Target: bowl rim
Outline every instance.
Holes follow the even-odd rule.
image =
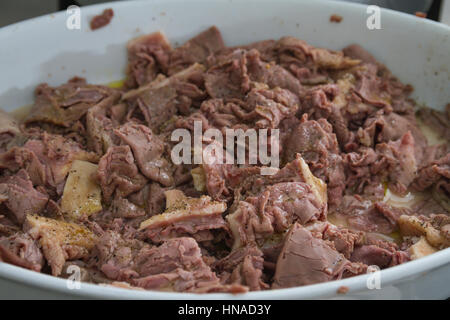
[[[248,292],[243,294],[215,293],[202,294],[194,293],[181,293],[146,290],[137,290],[86,283],[82,283],[80,289],[68,289],[67,280],[49,275],[36,272],[0,261],[0,278],[18,283],[65,294],[81,297],[115,299],[169,299],[174,300],[183,299],[225,299],[229,300],[242,299],[249,299],[253,300],[313,298],[335,296],[340,287],[348,287],[350,293],[368,289],[366,284],[370,274],[365,274],[345,279],[298,287]],[[385,269],[380,271],[380,278],[382,282],[382,287],[405,280],[411,277],[437,269],[444,266],[450,266],[450,247],[425,257],[396,266]],[[112,8],[148,6],[155,4],[178,3],[183,0],[154,0],[150,2],[137,0],[131,1],[113,2],[84,6],[80,9],[89,14],[98,14],[97,10],[111,7]],[[19,25],[48,23],[49,17],[59,17],[65,14],[65,10],[22,21],[0,28],[0,33],[12,33]],[[357,3],[341,2],[326,0],[315,0],[313,6],[328,5],[337,6],[344,11],[349,9],[360,10],[367,8],[367,5]],[[382,12],[394,18],[402,19],[408,22],[417,21],[418,18],[412,15],[388,9],[381,8]],[[421,19],[425,25],[444,30],[450,32],[450,26],[427,19]],[[301,6],[302,4],[309,3],[305,0],[278,0]],[[207,3],[207,0],[193,0],[199,3]],[[228,0],[215,0],[224,3]],[[263,2],[270,3],[270,0],[263,0]]]
[[[69,289],[67,279],[52,276],[47,274],[43,274],[6,263],[0,261],[0,277],[14,282],[65,294],[83,297],[106,299],[127,299],[188,300],[192,299],[223,300],[233,300],[246,299],[253,300],[313,298],[334,296],[341,287],[349,287],[349,294],[363,290],[368,290],[367,282],[371,274],[365,274],[340,280],[298,287],[260,291],[254,291],[240,294],[222,293],[189,293],[165,292],[153,290],[136,290],[104,285],[100,285],[88,283],[81,283],[80,289]],[[399,265],[382,270],[379,274],[381,285],[381,289],[414,276],[431,271],[450,264],[450,247],[425,257]]]
[[[98,14],[101,12],[94,11],[98,9],[117,8],[133,6],[135,7],[152,5],[153,4],[178,3],[183,0],[154,0],[150,1],[136,0],[130,0],[128,1],[113,1],[102,3],[87,5],[83,5],[80,9],[89,14]],[[447,29],[447,31],[450,31],[450,26],[443,23],[425,18],[421,18],[414,15],[386,8],[380,7],[381,12],[398,17],[396,18],[405,19],[411,21],[423,21],[424,24],[439,28]],[[0,32],[6,32],[11,31],[23,24],[36,23],[46,20],[50,17],[59,17],[65,14],[67,10],[61,10],[52,13],[46,14],[20,21],[1,27],[0,28]],[[348,10],[349,8],[357,10],[361,10],[366,8],[370,5],[352,2],[327,0],[314,0],[314,6],[330,6],[342,8]],[[308,0],[276,0],[282,2],[295,4],[296,5],[309,5],[312,3]],[[257,3],[268,3],[273,4],[273,0],[258,0]],[[230,3],[232,0],[214,0],[214,2],[221,3]],[[210,1],[200,0],[191,0],[191,2],[207,3]],[[233,1],[242,2],[256,2],[256,0],[235,0]]]

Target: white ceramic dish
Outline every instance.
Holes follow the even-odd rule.
[[[381,10],[381,30],[369,30],[366,25],[368,14],[365,6],[339,2],[284,0],[273,1],[263,0],[195,0],[187,2],[182,0],[154,0],[117,2],[81,8],[81,30],[70,30],[66,28],[66,11],[33,19],[0,29],[0,107],[9,111],[32,102],[34,86],[43,81],[56,86],[75,75],[86,77],[91,83],[106,83],[123,78],[126,61],[125,42],[134,37],[158,30],[163,30],[174,45],[179,44],[212,24],[220,28],[228,45],[246,44],[253,41],[290,35],[301,38],[314,45],[335,49],[340,49],[351,43],[360,43],[384,63],[404,82],[410,83],[415,87],[414,98],[438,110],[450,101],[450,27],[441,24],[388,10]],[[0,298],[103,298],[126,299],[290,299],[323,298],[410,299],[419,298],[440,299],[450,297],[450,248],[419,260],[385,270],[380,273],[381,289],[368,290],[367,283],[368,274],[344,280],[310,286],[237,295],[219,294],[202,295],[138,291],[83,284],[80,289],[68,290],[66,281],[6,264],[0,262]],[[89,18],[109,7],[113,7],[115,15],[110,25],[94,32],[89,29]],[[342,23],[329,23],[329,16],[337,13],[343,17]],[[336,292],[343,285],[350,289],[345,296]]]

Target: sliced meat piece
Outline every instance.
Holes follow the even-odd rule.
[[[274,51],[274,47],[277,41],[269,39],[271,40],[264,40],[251,43],[247,45],[241,45],[233,47],[228,47],[221,51],[215,55],[217,61],[237,49],[243,49],[249,51],[255,48],[260,54],[262,60],[267,62],[276,61],[276,52]]]
[[[204,185],[205,183],[206,190],[211,197],[216,200],[223,200],[229,198],[232,194],[227,184],[226,178],[232,168],[232,165],[226,164],[226,154],[224,153],[220,159],[220,155],[214,153],[209,159],[209,161],[205,161],[203,158],[203,163],[200,167],[204,176],[205,180]]]
[[[52,270],[52,275],[57,276],[61,274],[64,263],[68,260],[75,260],[89,257],[89,251],[93,248],[95,236],[89,229],[79,224],[71,223],[34,215],[27,215],[26,220],[24,225],[24,229],[34,240],[38,241],[45,257]]]
[[[280,183],[269,186],[265,189],[259,197],[249,197],[245,200],[265,211],[263,213],[275,218],[275,231],[283,231],[293,220],[297,220],[302,224],[313,221],[326,219],[326,205],[321,200],[317,198],[312,189],[307,183],[297,182],[289,182],[285,183]]]
[[[135,218],[145,216],[146,213],[145,210],[137,206],[125,198],[115,198],[112,203],[111,210],[112,212],[114,217],[121,218]]]
[[[154,80],[159,72],[167,72],[169,65],[171,47],[165,35],[160,32],[156,32],[151,34],[142,36],[132,40],[127,44],[128,55],[127,78],[125,85],[129,88],[133,88],[147,84]]]
[[[269,186],[257,197],[249,197],[244,201],[240,201],[236,209],[226,217],[234,239],[233,248],[238,248],[247,244],[260,243],[265,239],[276,233],[282,233],[288,229],[293,223],[297,221],[302,224],[319,220],[326,220],[326,205],[312,192],[311,188],[308,184],[301,182],[289,182],[287,183],[280,183]]]
[[[344,255],[349,260],[353,252],[356,245],[362,244],[363,240],[364,233],[362,232],[354,231],[327,223],[326,228],[322,233],[322,238],[325,240],[332,241],[336,250]]]
[[[30,178],[34,185],[46,185],[46,170],[45,166],[41,163],[35,153],[32,151],[23,147],[14,147],[5,152],[0,154],[0,169],[6,169],[11,172],[16,172],[23,168],[27,172]]]
[[[222,283],[229,284],[238,284],[248,286],[251,291],[255,291],[264,289],[268,289],[268,285],[262,280],[263,272],[263,262],[264,264],[263,254],[260,249],[255,246],[247,246],[232,251],[230,254],[214,263],[213,267],[218,273]]]
[[[60,135],[48,134],[44,132],[39,139],[30,139],[24,146],[24,148],[34,153],[45,168],[45,182],[44,186],[51,192],[59,195],[62,194],[65,180],[68,173],[74,160],[80,160],[92,162],[98,162],[98,157],[96,154],[86,151],[77,143]],[[37,174],[31,172],[31,166],[27,168],[30,172],[30,177]]]
[[[237,291],[241,292],[246,291],[245,287],[232,285],[222,285],[217,277],[206,264],[203,260],[200,249],[194,239],[190,238],[176,238],[164,242],[161,246],[142,250],[137,258],[137,269],[141,277],[130,281],[133,285],[147,289],[153,289],[166,290],[180,292],[216,292]]]
[[[333,209],[332,213],[336,215],[336,217],[341,218],[353,229],[360,231],[372,232],[376,232],[384,234],[390,234],[398,228],[397,221],[402,212],[401,208],[394,208],[384,203],[378,202],[374,203],[370,200],[364,199],[357,195],[352,196],[346,195],[339,206]]]
[[[290,73],[280,66],[273,63],[264,62],[260,60],[260,56],[258,51],[254,49],[247,52],[241,49],[237,49],[219,62],[210,68],[205,75],[205,86],[209,95],[214,98],[232,98],[243,99],[245,95],[251,88],[251,82],[260,83],[264,84],[272,89],[277,87],[291,91],[295,95],[302,93],[302,87],[299,81]]]
[[[243,99],[245,95],[250,89],[250,80],[247,71],[245,51],[237,50],[228,56],[229,57],[222,62],[210,68],[205,75],[205,86],[208,93],[212,98],[234,98]]]
[[[354,68],[352,72],[356,79],[354,93],[366,104],[376,108],[381,108],[384,112],[389,113],[392,111],[409,117],[413,116],[415,103],[415,102],[408,97],[414,89],[411,85],[404,85],[395,77],[391,74],[387,68],[380,64],[366,63]]]
[[[202,82],[203,76],[205,69],[203,65],[196,63],[189,67],[169,77],[160,76],[153,81],[136,89],[130,90],[124,93],[122,97],[125,100],[131,100],[135,99],[149,90],[156,90],[164,87],[171,86],[176,86],[181,91],[180,84],[187,83],[192,84],[198,84]]]
[[[114,136],[113,131],[114,124],[112,119],[107,116],[107,112],[111,110],[118,101],[120,94],[112,95],[91,108],[87,111],[86,122],[87,146],[92,150],[94,150],[97,154],[102,155],[112,146],[117,143],[117,137]]]
[[[377,60],[368,52],[358,44],[353,44],[346,47],[342,50],[345,56],[347,56],[353,59],[357,59],[363,61],[361,62],[367,63],[378,64]]]
[[[42,84],[37,87],[35,91],[36,99],[31,111],[24,120],[25,124],[40,123],[47,123],[68,128],[85,115],[89,108],[99,103],[104,99],[115,93],[115,90],[104,86],[92,85],[87,84],[82,78],[74,78],[67,83],[58,87],[51,87],[46,84]]]
[[[381,179],[378,178],[372,179],[372,167],[376,167],[378,172],[380,171],[375,164],[378,159],[378,155],[373,148],[367,147],[360,147],[358,150],[344,154],[344,160],[346,167],[346,173],[347,179],[346,183],[348,188],[352,188],[356,193],[363,193],[365,187],[373,183],[380,182],[381,184]],[[384,187],[383,189],[383,195],[384,193]]]
[[[343,49],[344,54],[349,57],[354,59],[358,59],[363,62],[362,69],[366,68],[368,70],[372,73],[372,81],[366,81],[366,84],[370,84],[375,85],[375,91],[388,93],[391,97],[384,102],[389,102],[395,112],[407,115],[412,115],[414,111],[414,101],[408,98],[413,89],[412,86],[403,84],[395,78],[385,66],[379,62],[369,53],[359,45],[353,44]],[[376,73],[376,76],[381,78],[381,81],[373,80]],[[378,83],[379,88],[376,88]]]
[[[140,174],[131,151],[130,146],[126,145],[121,146],[116,146],[109,148],[107,153],[100,159],[98,169],[97,178],[101,187],[103,199],[107,204],[112,200],[113,196],[122,197],[126,197],[131,194],[140,190],[147,184],[147,180],[144,176]]]
[[[215,53],[225,48],[225,46],[220,32],[214,25],[191,39],[181,46],[173,50],[170,54],[170,62],[168,70],[168,74],[171,75],[184,69],[195,63],[202,63],[206,61],[208,57],[212,56]]]
[[[362,129],[358,130],[357,136],[361,144],[368,147],[372,147],[381,142],[386,142],[398,140],[409,131],[413,136],[416,148],[415,147],[416,163],[420,163],[424,155],[422,154],[427,144],[425,137],[417,125],[416,121],[409,117],[402,116],[394,112],[387,115],[376,115],[367,119],[364,124]]]
[[[144,248],[149,248],[151,246],[139,240],[126,238],[114,231],[102,231],[98,235],[92,253],[94,259],[91,263],[99,268],[99,270],[103,272],[108,279],[120,281],[127,281],[133,277],[137,277],[138,273],[134,270],[135,266],[135,262],[134,261],[140,250]]]
[[[319,121],[323,118],[327,120],[333,127],[333,132],[335,133],[341,148],[344,150],[350,149],[353,145],[354,133],[350,130],[351,118],[349,120],[347,108],[353,87],[354,77],[350,75],[337,80],[337,84],[330,84],[318,86],[313,86],[302,95],[300,101],[300,108],[297,114],[297,118],[302,118],[305,113],[308,114],[308,119]]]
[[[200,109],[201,113],[195,113],[186,119],[181,119],[177,122],[178,126],[192,130],[193,126],[190,121],[202,121],[205,130],[212,126],[219,129],[226,134],[226,129],[238,129],[246,130],[249,128],[261,129],[266,128],[277,128],[284,119],[294,116],[298,108],[299,102],[298,97],[289,91],[284,89],[277,88],[273,89],[269,89],[263,85],[261,88],[252,89],[248,94],[245,101],[233,100],[225,103],[223,99],[213,99],[205,100],[201,105]]]
[[[389,178],[388,185],[391,190],[399,194],[405,194],[409,186],[414,180],[416,176],[417,167],[415,155],[415,146],[414,139],[411,133],[408,132],[396,141],[392,141],[386,144],[379,144],[376,146],[376,150],[381,156],[380,161],[384,162],[387,166],[388,178]]]
[[[259,129],[264,128],[278,128],[281,121],[294,115],[297,111],[299,103],[297,96],[285,89],[276,88],[271,90],[263,89],[254,89],[249,92],[246,100],[249,110],[253,110],[246,114],[236,112],[239,118],[253,122],[255,127]]]
[[[363,263],[367,265],[375,265],[381,268],[385,268],[393,266],[409,261],[409,256],[407,252],[397,250],[396,244],[391,244],[388,246],[381,246],[373,244],[369,244],[356,247],[351,256],[350,260],[354,262],[358,262]]]
[[[234,190],[235,200],[238,200],[250,196],[260,195],[264,190],[266,186],[278,183],[291,182],[303,182],[307,184],[314,195],[320,202],[324,206],[327,202],[327,185],[321,180],[313,175],[307,164],[299,154],[297,154],[295,159],[287,164],[282,168],[271,175],[262,175],[261,173],[262,167],[234,168],[227,173],[225,177],[227,181],[226,185],[228,185],[230,189]]]
[[[4,204],[14,216],[16,221],[20,224],[22,224],[28,214],[40,214],[45,208],[49,199],[48,195],[40,192],[34,188],[29,176],[25,170],[21,169],[16,175],[3,178],[0,182],[0,203]]]
[[[269,237],[274,233],[274,229],[272,225],[272,222],[268,216],[264,215],[259,215],[257,209],[255,206],[245,201],[239,201],[239,203],[234,203],[234,210],[226,216],[226,219],[233,237],[233,250],[237,249],[248,244],[256,244],[257,240],[262,240]]]
[[[213,126],[223,131],[223,128],[231,128],[239,124],[240,120],[235,114],[234,110],[240,109],[240,104],[233,102],[229,102],[225,103],[223,99],[210,99],[202,101],[200,108],[200,112],[195,112],[191,114],[186,118],[177,119],[177,127],[185,128],[193,132],[194,128],[194,121],[198,121],[202,123],[202,129],[206,130]]]
[[[146,238],[148,238],[157,243],[171,238],[189,235],[199,240],[212,240],[213,236],[210,232],[210,230],[227,228],[225,221],[222,217],[222,213],[226,211],[226,205],[224,202],[212,201],[210,197],[206,196],[199,198],[190,198],[185,196],[184,193],[178,190],[170,190],[165,192],[167,209],[164,213],[156,215],[142,222],[139,229],[144,232]]]
[[[441,179],[448,181],[450,178],[450,154],[448,154],[437,160],[433,161],[420,169],[416,178],[413,183],[413,187],[415,190],[422,191],[437,183]]]
[[[347,187],[353,188],[354,192],[363,193],[365,187],[375,186],[385,181],[388,183],[389,189],[398,194],[405,194],[408,188],[417,176],[417,162],[415,154],[417,150],[415,142],[412,133],[408,132],[398,140],[377,144],[375,149],[367,147],[360,147],[357,151],[353,152],[347,153],[344,160],[347,168]]]
[[[351,261],[363,263],[369,265],[375,265],[381,268],[384,268],[395,265],[392,261],[396,261],[394,257],[394,253],[390,252],[390,251],[375,245],[362,245],[364,246],[357,247],[354,251],[351,257]],[[408,261],[408,256],[406,253],[402,253],[406,257],[404,260]]]
[[[246,290],[244,286],[234,287],[220,285],[219,280],[203,260],[199,246],[193,238],[176,238],[168,240],[158,247],[153,247],[139,240],[123,238],[120,234],[109,231],[99,237],[95,249],[99,258],[97,264],[102,272],[110,279],[120,281],[126,281],[132,285],[143,288],[173,291],[215,292],[236,290],[241,292]]]
[[[177,112],[177,97],[178,97],[176,88],[170,85],[148,90],[141,94],[138,99],[138,104],[144,116],[149,127],[158,133],[164,124],[165,125]]]
[[[147,178],[160,183],[165,186],[171,186],[174,182],[172,168],[168,160],[164,158],[165,148],[164,142],[151,131],[148,127],[134,123],[129,122],[115,130],[115,134],[120,137],[122,141],[130,146],[137,164],[140,170]]]
[[[444,207],[442,203],[434,199],[434,197],[429,197],[431,198],[421,200],[411,206],[411,210],[417,215],[432,216],[430,215],[437,214],[448,214],[449,210]]]
[[[303,158],[307,162],[315,163],[315,167],[322,167],[325,165],[319,166],[318,162],[328,159],[328,152],[339,153],[339,148],[335,136],[332,132],[331,126],[324,118],[318,121],[312,120],[308,120],[308,116],[305,114],[297,126],[292,132],[287,142],[287,146],[285,147],[286,161],[292,161],[295,157],[295,153],[301,153]]]
[[[9,263],[35,271],[40,272],[44,264],[44,259],[40,249],[35,240],[25,233],[19,232],[8,237],[0,237],[0,261]]]
[[[261,61],[260,54],[256,49],[252,49],[246,54],[247,64],[247,71],[251,81],[260,83],[264,83],[270,87],[268,88],[274,88],[279,87],[290,91],[296,95],[301,95],[304,91],[300,81],[289,72],[281,66],[276,64],[273,62],[269,63]]]
[[[397,226],[398,221],[400,216],[404,214],[410,214],[411,210],[409,208],[405,207],[396,207],[386,202],[381,202],[379,201],[374,203],[374,207],[378,213],[379,213],[390,222],[392,226]]]
[[[149,184],[138,192],[129,196],[129,200],[138,206],[145,209],[148,216],[153,216],[153,215],[162,213],[165,209],[166,205],[165,202],[166,198],[164,193],[166,189],[161,187],[158,183],[154,182]]]
[[[388,111],[392,111],[392,107],[390,101],[390,94],[383,86],[384,83],[382,78],[377,75],[378,70],[377,66],[370,64],[365,64],[354,73],[356,77],[356,82],[355,86],[354,91],[364,102],[375,107],[380,108],[384,108]]]
[[[200,88],[203,84],[203,73],[204,67],[198,64],[195,64],[167,78],[161,76],[148,84],[140,87],[137,89],[126,92],[123,97],[131,103],[137,105],[148,126],[156,133],[164,132],[166,128],[170,126],[178,114],[188,115],[192,112],[191,107],[200,105],[202,99],[206,98],[206,93]]]
[[[13,220],[1,214],[0,215],[0,236],[3,236],[8,237],[20,231],[21,229]]]
[[[274,51],[276,54],[278,63],[293,74],[304,84],[317,84],[326,82],[328,78],[327,70],[339,70],[349,68],[358,64],[361,61],[345,57],[342,53],[320,48],[316,48],[309,45],[304,41],[293,37],[282,37],[274,46]]]
[[[313,284],[339,279],[346,273],[355,274],[363,273],[365,269],[364,265],[352,263],[322,240],[314,237],[310,232],[296,222],[286,236],[283,248],[279,256],[276,267],[272,288],[283,288]]]
[[[338,142],[330,124],[324,118],[318,121],[312,120],[308,120],[306,113],[302,118],[301,122],[292,131],[285,143],[284,155],[285,161],[292,161],[298,152],[306,162],[314,175],[322,180],[327,184],[328,196],[328,200],[331,205],[336,205],[340,203],[345,187],[345,176],[344,163],[340,153]]]
[[[277,42],[275,50],[278,52],[280,61],[282,62],[291,60],[303,65],[316,64],[319,68],[328,69],[332,69],[336,70],[349,68],[360,63],[359,60],[349,58],[344,56],[342,52],[337,52],[321,48],[317,48],[309,45],[304,41],[293,37],[283,37]],[[289,55],[291,59],[287,59]]]

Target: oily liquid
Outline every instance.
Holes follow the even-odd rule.
[[[447,143],[447,141],[434,130],[429,126],[428,126],[419,118],[415,118],[417,119],[417,123],[420,129],[426,138],[428,142],[429,145],[434,145]]]

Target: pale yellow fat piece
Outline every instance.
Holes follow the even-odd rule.
[[[300,170],[305,181],[311,188],[314,195],[323,203],[321,204],[326,204],[327,202],[327,187],[326,183],[319,178],[315,177],[310,170],[308,165],[304,160],[304,159],[300,157]]]
[[[44,255],[48,263],[51,267],[53,276],[57,276],[61,274],[66,260],[71,259],[77,259],[81,257],[86,257],[94,246],[95,242],[95,236],[91,231],[83,226],[77,224],[34,215],[28,215],[24,224],[24,228],[34,239],[38,240]]]
[[[333,100],[333,105],[337,107],[336,108],[340,109],[346,106],[347,104],[347,100],[346,96],[352,89],[356,80],[355,79],[352,73],[346,73],[342,78],[337,80],[337,85],[339,89],[338,93]]]
[[[199,198],[195,198],[185,197],[181,191],[175,190],[171,190],[172,192],[176,191],[180,192],[175,194],[169,191],[165,192],[169,202],[168,208],[164,213],[156,215],[142,222],[139,229],[140,230],[151,227],[155,227],[170,222],[182,220],[189,217],[190,215],[205,216],[223,213],[226,209],[226,205],[224,202],[214,201],[213,202],[209,196],[203,196]],[[169,197],[167,194],[169,192]]]
[[[439,230],[435,229],[429,222],[425,222],[421,220],[415,216],[401,215],[398,220],[399,229],[402,236],[424,236],[428,242],[428,243],[437,248],[440,248],[445,242],[445,240],[440,233]]]
[[[183,201],[185,201],[187,197],[185,195],[182,191],[175,189],[171,190],[168,190],[164,192],[166,199],[166,211],[175,206],[178,202]]]
[[[198,191],[201,192],[205,192],[206,190],[206,176],[204,171],[202,167],[197,167],[191,170],[191,174],[193,179],[194,188]]]
[[[50,241],[61,245],[72,246],[79,246],[89,250],[94,246],[94,242],[95,236],[90,230],[83,226],[75,223],[62,221],[40,216],[32,215],[27,215],[26,222],[27,228],[31,234],[40,236],[41,241]]]
[[[429,255],[438,251],[437,249],[430,245],[430,244],[424,236],[421,236],[420,240],[413,245],[408,249],[408,251],[412,260],[418,259],[425,256]]]
[[[93,177],[97,173],[98,166],[87,161],[75,160],[72,164],[65,186],[61,202],[61,208],[65,216],[71,219],[76,220],[87,217],[94,213],[98,212],[102,210],[101,199],[101,188],[95,181]]]

